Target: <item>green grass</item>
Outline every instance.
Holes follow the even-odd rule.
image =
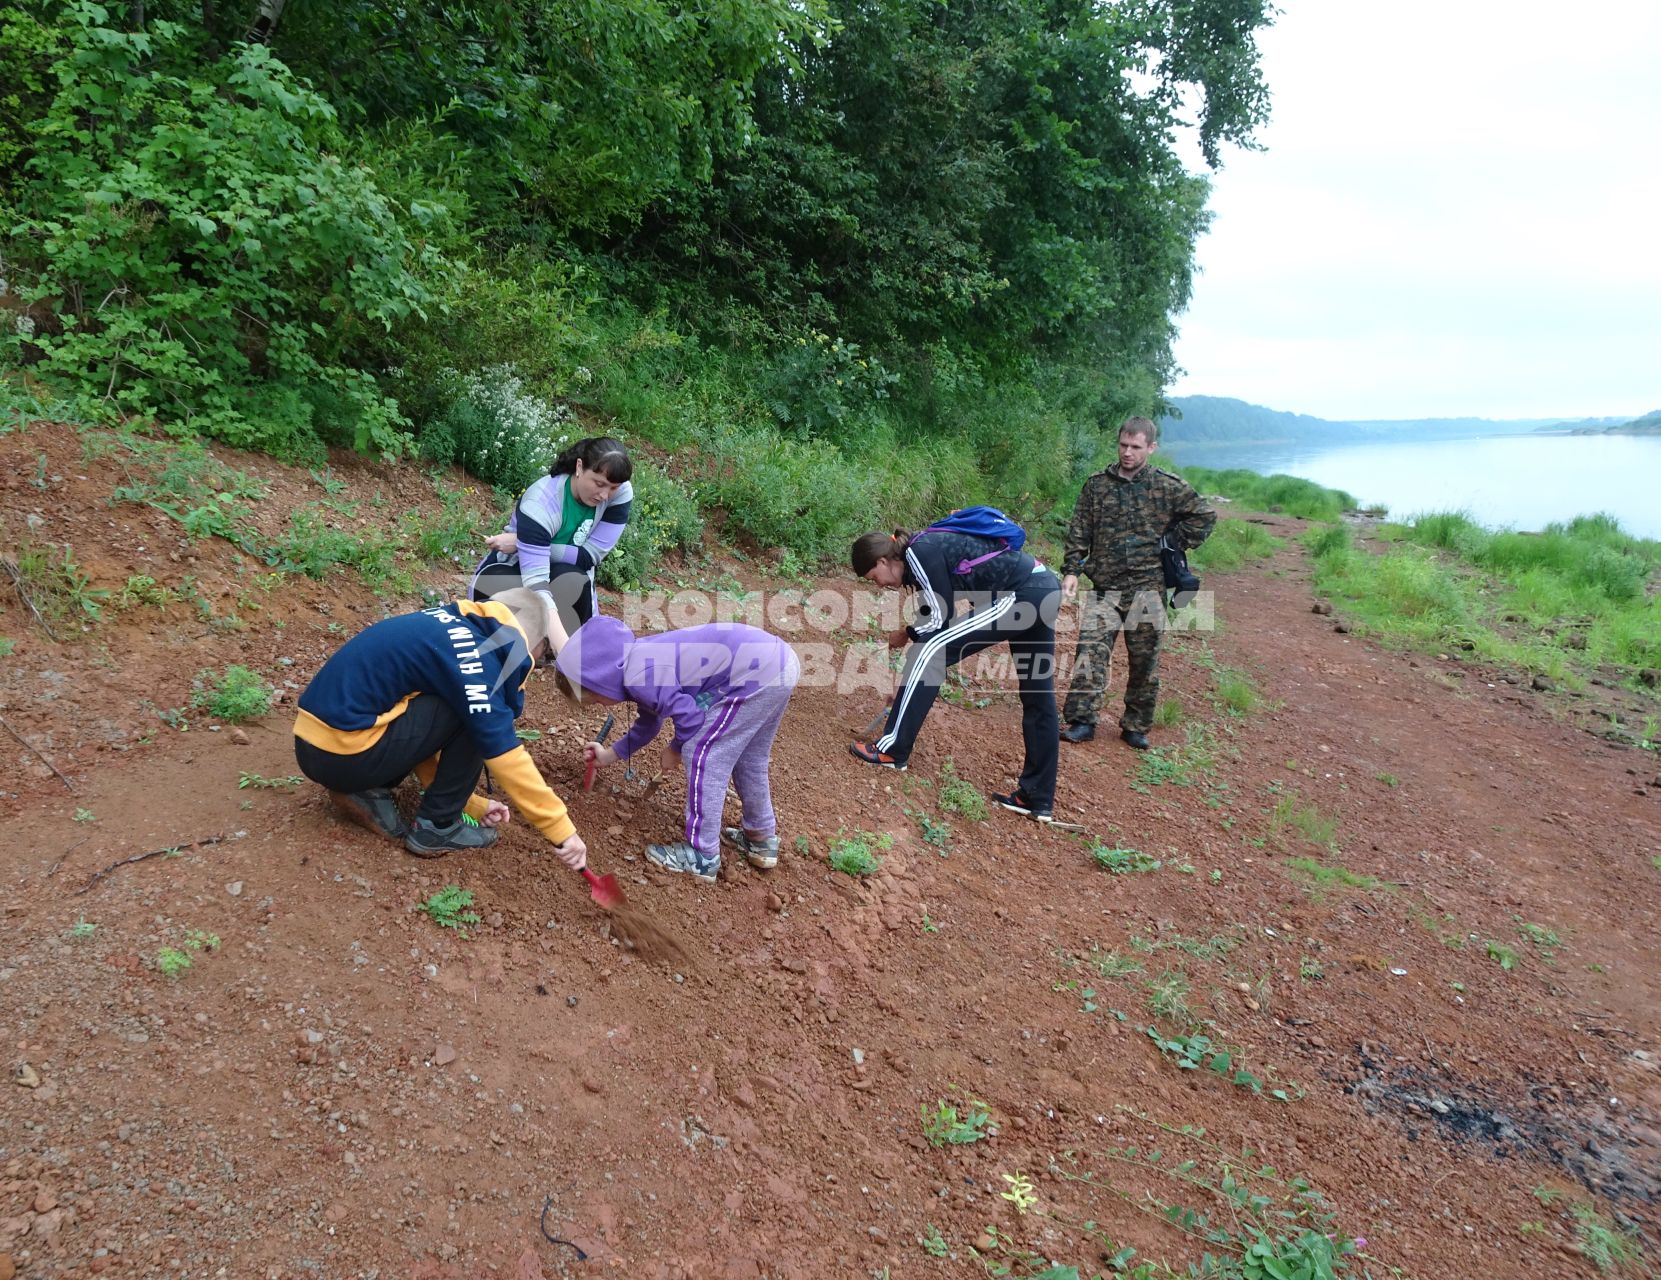
[[[1181,467],[1179,473],[1204,494],[1228,497],[1237,508],[1289,515],[1310,520],[1333,520],[1357,506],[1356,498],[1343,491],[1325,488],[1308,480],[1279,474],[1267,476],[1243,469],[1216,470],[1197,467]]]
[[[1380,881],[1374,877],[1352,872],[1345,868],[1305,857],[1292,857],[1284,860],[1284,864],[1287,868],[1308,878],[1314,888],[1321,891],[1343,888],[1354,888],[1369,892],[1379,887]]]
[[[1632,1226],[1617,1223],[1588,1204],[1577,1204],[1569,1208],[1575,1224],[1576,1248],[1602,1272],[1618,1273],[1638,1267],[1643,1255],[1642,1238]],[[1644,1275],[1653,1275],[1646,1267]]]
[[[1338,827],[1337,819],[1323,814],[1315,805],[1302,802],[1296,794],[1287,791],[1278,797],[1270,816],[1271,832],[1280,837],[1290,831],[1310,843],[1329,849],[1335,845]]]
[[[1154,726],[1162,728],[1172,728],[1182,723],[1185,713],[1184,704],[1179,697],[1171,696],[1162,700],[1157,704],[1154,716]]]
[[[1347,530],[1336,525],[1311,530],[1303,539],[1314,560],[1316,592],[1331,598],[1356,629],[1395,646],[1426,650],[1443,648],[1558,679],[1568,679],[1578,665],[1613,664],[1635,670],[1661,665],[1661,595],[1648,594],[1645,586],[1661,568],[1661,542],[1630,537],[1608,516],[1582,517],[1535,534],[1486,530],[1460,512],[1423,514],[1405,526],[1391,526],[1400,540],[1377,554],[1355,546]]]
[[[1198,573],[1234,571],[1249,563],[1269,557],[1286,545],[1286,540],[1270,533],[1260,525],[1241,519],[1225,519],[1219,521],[1211,536],[1201,545],[1187,553],[1190,563]]]

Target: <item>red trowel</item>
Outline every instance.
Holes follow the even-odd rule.
[[[582,788],[584,792],[591,791],[597,768],[597,760],[590,759],[587,763],[585,770]],[[608,713],[595,740],[603,746],[614,725],[615,717],[614,713]]]
[[[604,910],[611,911],[626,905],[627,900],[615,874],[598,875],[585,866],[580,873],[590,884],[592,900]]]

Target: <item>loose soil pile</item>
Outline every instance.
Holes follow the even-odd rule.
[[[632,902],[689,949],[683,969],[631,950],[534,832],[515,822],[493,850],[430,864],[337,819],[316,787],[256,785],[292,776],[290,701],[344,636],[415,599],[381,600],[343,578],[252,589],[262,570],[221,542],[191,543],[165,514],[107,502],[115,477],[63,428],[0,436],[0,511],[6,543],[69,543],[96,586],[184,576],[244,630],[210,626],[187,604],[112,610],[90,630],[49,641],[1,584],[0,705],[0,811],[5,815],[0,993],[8,1081],[0,1082],[0,1276],[520,1277],[601,1272],[664,1278],[976,1275],[973,1251],[1105,1268],[1082,1222],[1179,1267],[1200,1250],[1100,1185],[1143,1186],[1102,1153],[1187,1124],[1323,1189],[1374,1277],[1593,1275],[1562,1206],[1589,1201],[1656,1234],[1661,762],[1573,728],[1574,696],[1533,691],[1453,658],[1383,653],[1314,613],[1301,551],[1214,581],[1220,630],[1172,641],[1164,688],[1186,711],[1150,764],[1109,733],[1064,753],[1058,814],[1162,863],[1157,871],[1112,875],[1091,859],[1092,840],[1045,830],[995,808],[981,823],[939,809],[944,764],[984,792],[1006,787],[1019,765],[1019,708],[1005,689],[936,705],[907,775],[863,768],[844,753],[877,697],[801,688],[781,731],[773,772],[786,852],[771,873],[732,857],[715,888],[651,871],[642,847],[676,834],[684,793],[673,779],[649,799],[617,770],[582,794],[580,746],[601,717],[532,688],[533,751],[589,841],[597,869],[619,872]],[[272,677],[285,701],[247,730],[170,727],[158,713],[188,706],[193,676],[234,660]],[[1262,1095],[1209,1071],[1182,1071],[1147,1037],[1149,985],[1182,993],[1188,1007],[1266,1086]],[[930,1147],[918,1115],[944,1098],[985,1101],[993,1136],[971,1145]],[[336,460],[354,495],[396,511],[432,502],[422,480]],[[825,853],[841,832],[891,838],[878,873],[859,882],[829,870]],[[1245,719],[1226,716],[1211,697],[1215,663],[1250,673],[1269,702]],[[481,921],[464,938],[416,910],[447,883],[471,889]],[[274,510],[305,489],[304,474],[238,459],[269,482]],[[1030,1178],[1037,1206],[1017,1214],[1003,1174]],[[781,587],[749,561],[727,567],[749,586]],[[171,979],[156,967],[165,946],[191,960]],[[1287,859],[1352,873],[1317,883]],[[428,583],[453,596],[457,577],[434,569]],[[94,874],[137,852],[166,854]]]

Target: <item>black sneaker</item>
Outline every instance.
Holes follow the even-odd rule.
[[[1005,809],[1041,822],[1053,821],[1052,805],[1048,804],[1038,804],[1028,799],[1018,787],[1007,795],[993,795],[993,799]]]
[[[438,827],[426,818],[417,817],[405,840],[405,848],[416,856],[426,858],[439,858],[451,851],[478,849],[492,846],[498,840],[498,833],[494,828],[481,825],[464,815],[450,826]]]
[[[374,833],[388,839],[401,840],[408,834],[408,829],[390,790],[383,788],[375,788],[356,793],[329,792],[332,804],[338,814]]]

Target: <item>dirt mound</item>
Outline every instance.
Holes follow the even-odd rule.
[[[1135,1203],[1151,1184],[1173,1205],[1210,1210],[1203,1188],[1157,1183],[1143,1156],[1162,1134],[1290,1174],[1306,1174],[1331,1200],[1333,1231],[1367,1237],[1353,1273],[1453,1276],[1593,1274],[1563,1206],[1586,1203],[1655,1231],[1660,813],[1654,756],[1598,741],[1560,721],[1556,694],[1526,694],[1462,663],[1378,652],[1313,613],[1299,552],[1215,582],[1221,630],[1174,639],[1163,694],[1184,709],[1144,757],[1109,737],[1065,750],[1058,813],[1088,826],[1096,840],[1052,832],[995,809],[980,822],[940,804],[953,773],[983,793],[1007,785],[1020,763],[1019,714],[1007,688],[974,686],[937,705],[906,775],[862,769],[844,751],[876,697],[804,686],[784,724],[772,770],[786,853],[770,873],[731,858],[714,888],[654,872],[642,847],[677,832],[684,793],[622,778],[582,794],[580,746],[600,718],[537,686],[530,695],[531,748],[589,840],[595,863],[699,961],[682,969],[633,952],[534,833],[514,822],[490,851],[426,864],[332,816],[322,791],[295,783],[286,703],[238,734],[189,707],[195,673],[241,661],[292,695],[347,633],[420,597],[379,597],[345,577],[280,579],[222,540],[192,541],[158,509],[108,503],[120,466],[56,427],[0,436],[0,514],[9,546],[69,544],[90,588],[113,592],[102,621],[42,631],[0,583],[0,686],[5,951],[0,961],[11,1082],[0,1082],[0,1248],[22,1276],[143,1275],[527,1277],[594,1271],[670,1278],[972,1274],[975,1254],[1024,1276],[1048,1261],[1101,1271],[1122,1247],[1181,1266],[1201,1249]],[[436,505],[427,483],[338,460],[333,475],[361,518]],[[418,907],[450,883],[472,891],[477,925],[445,930]],[[1247,672],[1268,701],[1244,718],[1217,705],[1217,669]],[[272,509],[317,492],[307,473],[235,458],[261,473]],[[858,881],[828,868],[828,848],[852,836],[878,851],[880,870]],[[746,561],[719,568],[742,587],[847,589],[844,581],[786,584]],[[132,576],[173,588],[179,600],[112,606]],[[450,594],[454,564],[412,583]]]

